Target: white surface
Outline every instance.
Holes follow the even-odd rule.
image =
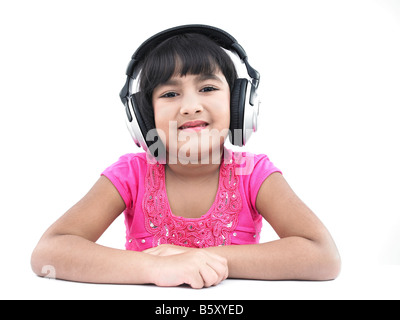
[[[0,2],[1,57],[0,62],[0,110],[1,168],[0,195],[1,297],[133,297],[242,298],[259,297],[272,298],[341,297],[345,298],[398,297],[400,254],[400,204],[399,200],[400,162],[399,138],[400,82],[400,2],[395,0],[279,1],[216,1],[211,5],[174,0],[168,1],[81,1],[22,0]],[[281,170],[295,191],[316,213],[332,233],[343,259],[343,272],[337,281],[323,283],[286,282],[228,281],[219,287],[195,292],[186,288],[162,289],[151,287],[87,285],[38,279],[31,273],[29,265],[30,253],[46,228],[87,192],[102,170],[125,153],[139,151],[133,144],[123,122],[124,110],[118,96],[125,80],[125,69],[134,50],[146,38],[163,29],[185,23],[203,23],[217,26],[231,33],[247,51],[251,63],[261,74],[260,95],[262,99],[258,131],[245,148],[255,153],[266,153]],[[124,244],[124,224],[119,218],[100,240],[104,244],[121,248]],[[265,226],[262,236],[263,242],[275,238],[274,232]]]
[[[275,299],[364,299],[400,299],[400,266],[385,266],[370,266],[345,268],[339,278],[333,281],[318,282],[310,281],[269,281],[237,280],[229,279],[214,287],[197,290],[186,287],[161,288],[151,285],[109,285],[78,283],[40,278],[28,273],[19,278],[7,277],[5,283],[7,290],[5,292],[3,281],[0,293],[0,299],[112,299],[157,300],[161,299],[170,300],[211,300],[222,299],[226,300]]]

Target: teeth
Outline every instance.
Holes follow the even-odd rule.
[[[205,127],[208,125],[206,124],[200,124],[202,125],[190,126],[183,126],[179,128],[182,129],[197,127]]]

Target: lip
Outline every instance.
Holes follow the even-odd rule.
[[[208,126],[208,123],[202,120],[197,120],[195,121],[189,121],[182,124],[178,129],[181,130],[191,130],[198,131],[202,130]]]

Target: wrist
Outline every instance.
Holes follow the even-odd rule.
[[[142,253],[146,256],[144,257],[147,261],[143,269],[144,275],[146,279],[146,283],[156,284],[157,285],[158,280],[160,276],[161,268],[163,264],[163,258],[164,257],[155,255],[144,253]]]

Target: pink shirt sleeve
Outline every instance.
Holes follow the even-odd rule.
[[[282,174],[282,172],[271,162],[267,156],[263,154],[254,155],[254,165],[253,170],[249,176],[249,183],[248,183],[251,206],[256,210],[256,199],[260,188],[262,184],[268,176],[275,172],[278,172]]]
[[[131,209],[135,204],[138,191],[138,186],[140,183],[142,176],[145,172],[143,173],[146,167],[146,158],[141,155],[143,154],[127,154],[123,156],[116,162],[103,171],[101,175],[103,175],[109,179],[113,184],[118,191],[125,203],[127,209]]]

